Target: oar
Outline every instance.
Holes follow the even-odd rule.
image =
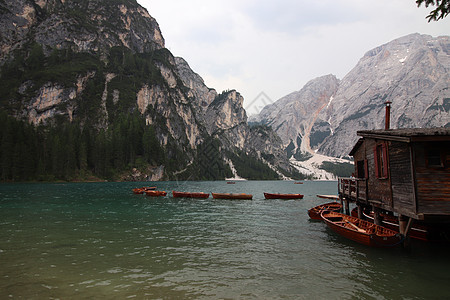
[[[354,224],[347,220],[345,220],[346,222],[352,226],[357,230],[360,232],[364,232],[365,234],[366,230],[360,228]]]

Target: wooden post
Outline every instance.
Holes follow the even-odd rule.
[[[402,215],[400,215],[398,216],[399,224],[399,232],[404,236],[403,245],[404,248],[408,248],[410,247],[409,230],[411,228],[412,222],[412,218]]]
[[[358,210],[357,209],[358,213],[358,217],[359,219],[363,219],[364,218],[363,213],[363,209],[361,205],[359,205],[357,206]]]
[[[349,199],[347,198],[345,198],[345,214],[350,215],[349,203]]]
[[[407,217],[403,215],[399,215],[398,217],[399,221],[399,231],[402,235],[406,236],[406,231],[408,222],[408,218]]]
[[[380,209],[378,207],[374,207],[374,224],[378,225],[382,225],[381,222],[382,221],[380,215]]]

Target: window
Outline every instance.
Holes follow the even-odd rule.
[[[375,174],[377,178],[384,179],[388,178],[388,171],[387,150],[387,145],[384,141],[384,143],[378,144],[374,147],[374,156],[375,170]]]
[[[427,166],[430,167],[441,167],[443,166],[443,162],[441,158],[441,154],[440,149],[428,149],[426,152],[426,156]]]
[[[365,160],[361,160],[357,161],[356,165],[357,167],[357,178],[363,178],[367,179],[368,177],[368,163],[366,159]]]

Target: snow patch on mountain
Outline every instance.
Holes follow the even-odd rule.
[[[297,169],[301,173],[314,176],[314,179],[319,180],[337,180],[337,176],[333,174],[328,172],[325,170],[320,168],[324,162],[339,163],[352,163],[354,162],[344,159],[331,157],[315,153],[312,157],[307,160],[303,161],[299,161],[292,157],[290,160],[291,165]]]

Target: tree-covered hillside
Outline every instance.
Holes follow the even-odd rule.
[[[167,50],[158,24],[148,11],[133,0],[99,0],[53,1],[0,1],[0,127],[0,181],[53,180],[215,180],[233,176],[230,166],[234,166],[244,176],[255,179],[276,178],[276,173],[268,167],[267,158],[271,158],[270,163],[289,173],[287,158],[275,159],[282,150],[273,133],[256,135],[249,129],[241,95],[235,89],[221,94],[205,85],[203,79],[190,68],[186,61],[175,57]]]
[[[114,180],[119,179],[121,174],[133,168],[164,164],[169,168],[175,164],[175,155],[177,163],[182,162],[184,158],[180,149],[172,154],[174,158],[170,159],[166,150],[160,146],[152,126],[146,126],[145,121],[137,114],[118,116],[119,121],[105,130],[97,130],[90,127],[82,127],[79,123],[60,120],[57,125],[47,126],[35,126],[8,116],[3,110],[0,114],[0,138],[1,142],[0,155],[0,180],[5,181],[52,180],[71,180],[106,179]]]

